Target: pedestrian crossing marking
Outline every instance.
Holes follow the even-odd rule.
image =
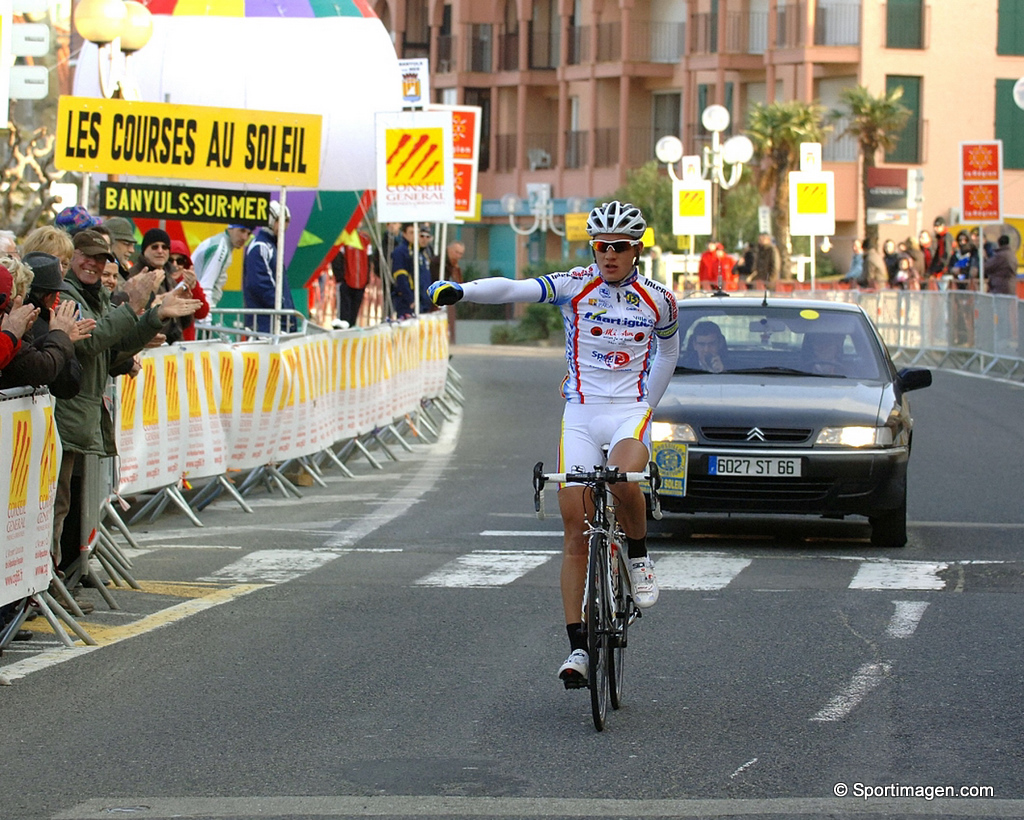
[[[209,575],[196,580],[203,581],[245,583],[284,583],[304,575],[336,559],[341,553],[336,551],[280,549],[255,551]]]
[[[439,569],[415,582],[419,586],[455,588],[481,588],[507,585],[534,569],[550,561],[559,552],[553,551],[487,551],[479,550],[459,557],[446,563]]]
[[[946,581],[939,575],[950,566],[943,562],[910,561],[906,560],[873,559],[862,562],[848,588],[853,589],[878,590],[901,589],[924,590],[941,590],[945,588]]]
[[[655,570],[659,586],[663,590],[715,590],[724,588],[742,571],[752,563],[752,559],[718,554],[682,553],[660,556],[655,561]]]

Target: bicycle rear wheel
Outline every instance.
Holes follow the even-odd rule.
[[[612,559],[611,583],[612,595],[612,615],[609,641],[611,649],[609,659],[610,701],[613,709],[618,709],[622,706],[624,686],[624,650],[627,645],[627,634],[630,617],[629,607],[633,604],[628,593],[628,570],[620,545]]]
[[[598,732],[603,730],[607,711],[610,683],[610,668],[611,648],[609,639],[612,602],[608,600],[607,590],[608,564],[608,548],[606,535],[602,532],[596,532],[591,537],[589,545],[588,579],[587,626],[589,661],[589,683],[594,724]]]

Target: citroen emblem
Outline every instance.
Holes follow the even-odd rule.
[[[759,428],[755,427],[750,430],[747,435],[746,440],[749,441],[759,441],[763,442],[766,440],[764,434]]]

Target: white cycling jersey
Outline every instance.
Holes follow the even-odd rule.
[[[494,278],[478,280],[463,285],[465,300],[472,302],[498,304],[508,302],[546,302],[560,306],[565,331],[568,372],[562,386],[562,394],[569,403],[624,401],[647,401],[652,407],[657,405],[666,388],[675,366],[679,348],[676,299],[671,291],[634,271],[622,283],[606,284],[596,264],[525,280]]]

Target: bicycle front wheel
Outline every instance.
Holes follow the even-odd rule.
[[[587,621],[587,629],[589,660],[589,686],[591,695],[592,711],[595,728],[600,732],[604,728],[610,688],[610,665],[611,647],[609,639],[611,627],[611,608],[613,604],[608,595],[609,552],[607,538],[604,532],[596,532],[591,536],[589,547]]]
[[[609,661],[610,701],[613,709],[618,709],[622,706],[624,686],[624,650],[627,645],[627,634],[630,617],[630,607],[632,603],[628,593],[628,569],[620,546],[611,559],[611,571],[612,617],[609,636],[610,652]]]

